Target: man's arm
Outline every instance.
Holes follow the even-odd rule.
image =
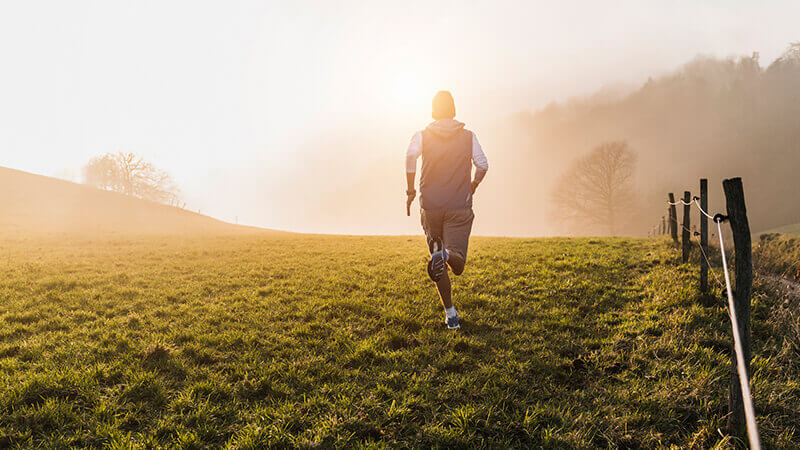
[[[415,186],[415,172],[406,172],[407,184],[407,216],[410,216],[410,208],[416,195]]]
[[[415,184],[416,166],[416,162],[422,151],[422,136],[421,132],[417,132],[412,138],[406,153],[406,160],[407,200],[406,204],[407,208],[407,216],[410,216],[410,208],[416,196]]]
[[[474,194],[478,186],[485,176],[488,170],[488,161],[476,137],[475,133],[473,133],[472,160],[476,168],[471,185],[472,193]]]

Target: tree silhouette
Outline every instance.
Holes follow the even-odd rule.
[[[84,168],[84,177],[85,183],[102,189],[109,190],[144,199],[172,205],[179,205],[179,190],[170,175],[166,172],[157,168],[134,153],[127,153],[119,152],[115,154],[109,153],[100,157],[92,158]]]
[[[636,156],[624,140],[604,143],[595,148],[588,154],[575,160],[557,182],[551,194],[554,209],[553,214],[570,232],[581,231],[596,232],[601,231],[613,235],[630,219],[633,203],[633,177],[636,164]]]

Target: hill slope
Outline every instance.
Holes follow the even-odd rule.
[[[777,233],[795,235],[800,235],[800,223],[793,224],[787,225],[766,231],[765,233]]]
[[[255,229],[233,225],[197,213],[128,196],[66,181],[7,168],[0,166],[0,233],[18,232],[117,233],[157,234],[228,232]]]

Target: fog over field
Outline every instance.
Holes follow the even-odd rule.
[[[233,3],[180,1],[136,4],[84,1],[61,4],[8,3],[0,6],[0,166],[81,181],[81,168],[91,158],[110,152],[134,152],[173,175],[188,209],[230,222],[294,231],[364,234],[420,233],[418,213],[405,217],[403,154],[413,133],[430,122],[430,98],[440,88],[454,92],[459,119],[476,132],[489,159],[490,170],[475,199],[477,235],[604,234],[605,229],[559,222],[551,200],[554,184],[573,160],[605,141],[626,141],[637,156],[635,193],[620,200],[637,216],[617,232],[642,236],[662,214],[664,193],[695,187],[700,176],[710,177],[712,208],[720,205],[720,180],[730,176],[744,176],[755,231],[800,222],[800,210],[789,203],[798,188],[793,172],[798,152],[798,61],[789,44],[800,38],[796,25],[800,5],[778,2],[621,2],[613,6],[575,2],[413,2],[393,5],[356,2]]]

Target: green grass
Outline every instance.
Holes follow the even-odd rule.
[[[298,447],[658,447],[705,448],[732,444],[719,430],[725,430],[731,328],[722,299],[697,298],[694,266],[677,264],[678,253],[663,241],[620,239],[473,239],[467,272],[455,281],[455,301],[464,321],[461,332],[446,331],[436,293],[424,274],[425,244],[418,237],[349,237],[240,235],[168,240],[156,238],[60,241],[46,238],[11,238],[0,242],[0,447],[47,446],[229,448]],[[800,338],[783,339],[771,297],[758,291],[754,299],[754,337],[753,388],[763,440],[770,447],[794,447],[800,438]]]
[[[788,235],[783,235],[775,233],[767,233],[761,235],[758,243],[754,247],[754,256],[758,269],[766,273],[798,282],[800,282],[800,237]]]

